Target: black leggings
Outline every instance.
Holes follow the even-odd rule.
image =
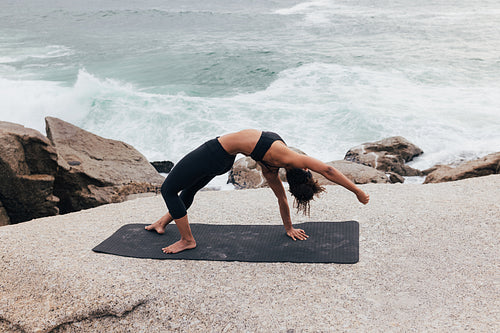
[[[175,220],[183,217],[187,214],[187,210],[191,205],[195,195],[198,191],[209,183],[215,176],[224,174],[230,170],[235,160],[235,155],[231,155],[226,152],[216,138],[208,141],[181,159],[170,172],[162,185],[161,192],[171,215]]]

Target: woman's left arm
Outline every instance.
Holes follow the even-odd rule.
[[[309,169],[318,173],[322,175],[329,180],[338,184],[342,186],[352,192],[357,196],[359,202],[366,204],[369,202],[369,195],[367,194],[359,188],[343,174],[339,171],[333,167],[315,158],[305,155],[296,154],[295,158],[290,164],[295,167],[300,168]]]

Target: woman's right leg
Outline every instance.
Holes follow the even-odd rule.
[[[184,250],[192,249],[196,247],[196,242],[192,234],[188,220],[187,213],[184,217],[174,220],[181,236],[180,240],[162,249],[163,253],[176,253],[180,252]]]

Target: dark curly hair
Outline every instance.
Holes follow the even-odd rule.
[[[319,185],[317,181],[313,179],[312,175],[310,171],[306,171],[302,169],[296,168],[291,169],[286,169],[286,176],[289,186],[289,192],[293,195],[294,199],[294,206],[298,212],[301,212],[305,215],[310,215],[310,200],[312,200],[315,195],[317,195],[325,190],[324,186]]]

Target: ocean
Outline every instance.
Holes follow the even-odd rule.
[[[225,133],[247,128],[277,131],[288,144],[325,161],[342,159],[348,149],[362,143],[397,135],[403,136],[424,150],[424,154],[411,163],[414,168],[424,169],[439,163],[449,164],[480,157],[500,149],[500,4],[497,0],[429,1],[392,0],[312,1],[262,0],[171,0],[96,0],[78,1],[50,0],[0,0],[0,120],[19,123],[45,133],[44,116],[58,117],[99,135],[132,144],[150,160],[170,160],[174,162],[206,140]]]

